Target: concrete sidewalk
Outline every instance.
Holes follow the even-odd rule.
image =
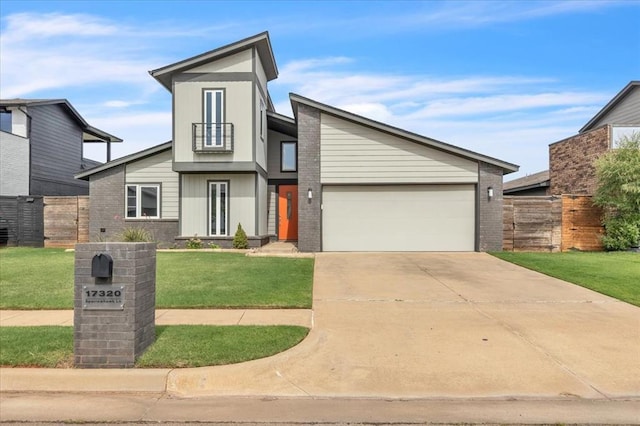
[[[72,395],[100,394],[95,403],[108,408],[110,397],[114,406],[144,414],[133,414],[125,420],[224,421],[253,420],[339,422],[427,422],[530,423],[591,423],[640,424],[640,308],[603,295],[508,263],[482,253],[323,253],[316,255],[313,312],[309,313],[313,331],[297,346],[272,357],[233,365],[200,368],[140,370],[0,369],[1,420],[81,420],[83,415],[102,420],[97,413],[78,411]],[[120,392],[146,392],[138,402],[121,398]],[[287,412],[260,417],[266,407]],[[60,407],[54,409],[47,396],[60,399]],[[27,408],[42,406],[41,419]],[[229,321],[248,321],[249,311]],[[117,410],[110,410],[114,415],[103,418],[119,421]],[[450,413],[438,417],[439,409]],[[36,396],[34,392],[55,392]]]
[[[313,324],[313,312],[309,309],[157,309],[156,314],[156,325],[183,325],[187,324],[200,325],[297,325],[311,328]],[[4,327],[17,326],[43,326],[48,325],[73,326],[73,320],[74,314],[73,310],[0,310],[0,326]]]

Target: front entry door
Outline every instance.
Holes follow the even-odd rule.
[[[278,195],[278,218],[279,222],[278,229],[278,240],[298,240],[298,185],[280,185]]]

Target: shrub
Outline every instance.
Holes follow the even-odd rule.
[[[220,246],[214,243],[209,243],[207,244],[208,248],[213,249],[219,249],[220,247]]]
[[[124,242],[152,242],[152,236],[150,232],[146,229],[138,227],[128,227],[123,230],[121,236],[121,240]]]
[[[233,248],[238,249],[247,249],[248,247],[248,240],[247,236],[240,223],[239,222],[237,230],[234,236],[233,243]]]
[[[602,237],[602,242],[605,249],[609,251],[622,250],[637,246],[640,241],[640,224],[631,222],[623,218],[611,218],[606,221],[606,235]]]
[[[188,240],[185,244],[186,248],[191,249],[199,249],[203,248],[203,244],[201,240],[196,235]]]

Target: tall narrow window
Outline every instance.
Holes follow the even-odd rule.
[[[262,98],[260,98],[260,124],[259,122],[260,128],[260,137],[264,142],[266,130],[265,129],[266,110],[264,102]]]
[[[222,147],[224,144],[224,90],[204,90],[204,103],[203,107],[204,115],[204,147]]]
[[[160,185],[127,185],[126,208],[126,218],[159,218],[160,204]]]
[[[228,200],[228,182],[209,182],[209,196],[210,204],[209,208],[210,214],[210,225],[209,234],[213,236],[227,236]]]
[[[297,142],[281,142],[281,172],[297,172]]]

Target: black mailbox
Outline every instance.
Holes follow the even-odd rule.
[[[94,256],[92,262],[91,276],[99,278],[108,278],[112,277],[113,267],[113,261],[112,257],[108,254],[101,253]]]

